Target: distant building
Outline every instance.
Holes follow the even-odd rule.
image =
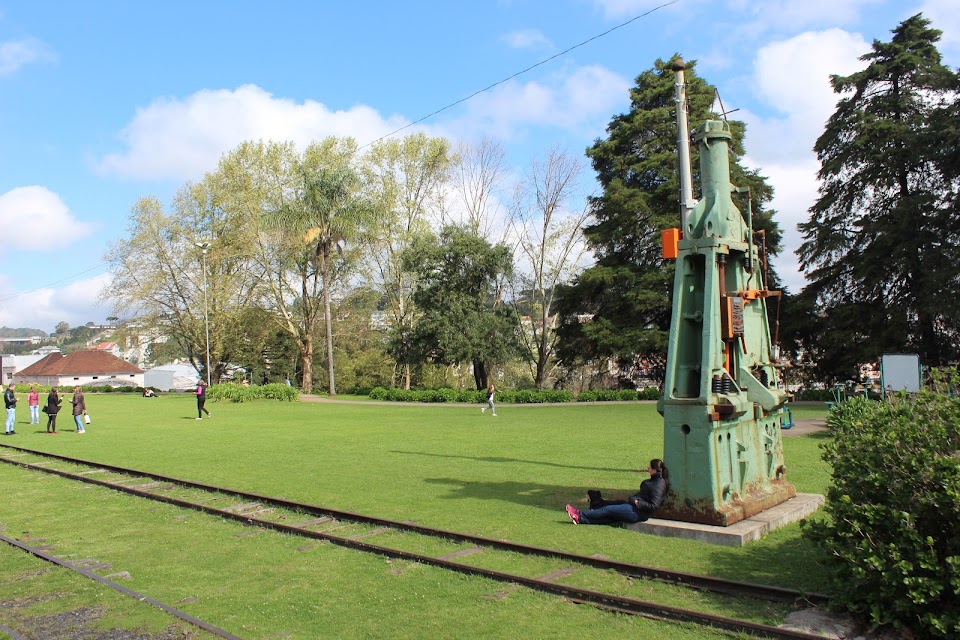
[[[13,381],[16,374],[43,358],[43,355],[33,354],[28,355],[0,355],[0,375],[2,375],[2,385],[6,385]]]
[[[122,354],[121,350],[117,344],[113,342],[99,342],[94,348],[95,350],[108,352],[115,356],[120,357]]]
[[[51,353],[15,374],[14,381],[19,383],[66,386],[86,385],[101,386],[143,386],[144,378],[144,370],[106,351],[92,350],[79,350],[64,356],[60,353]]]
[[[175,390],[181,391],[195,388],[200,377],[196,370],[192,366],[183,364],[171,364],[147,370],[144,374],[144,386],[153,387],[164,391]]]
[[[29,337],[7,338],[0,338],[0,344],[19,345],[23,345],[40,344],[43,339],[39,336],[31,336]]]

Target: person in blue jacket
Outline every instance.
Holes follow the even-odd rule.
[[[574,524],[610,524],[620,522],[634,523],[648,520],[662,503],[666,495],[668,486],[668,470],[661,459],[651,459],[648,470],[650,478],[641,483],[639,491],[624,501],[604,501],[598,492],[591,492],[591,508],[590,510],[579,510],[568,504],[565,509]]]

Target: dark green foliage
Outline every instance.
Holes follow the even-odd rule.
[[[909,628],[920,638],[954,638],[960,636],[960,399],[924,390],[913,397],[901,396],[882,403],[859,398],[836,405],[826,421],[833,439],[823,446],[823,459],[832,467],[832,481],[825,508],[831,520],[803,523],[804,536],[823,546],[837,560],[832,568],[838,602],[850,610],[868,616],[873,624]]]
[[[640,390],[623,389],[619,390],[585,390],[580,392],[575,400],[578,402],[596,402],[619,401],[658,400],[663,393],[655,387],[648,387]]]
[[[891,43],[875,41],[871,52],[862,57],[868,68],[846,77],[833,76],[833,89],[843,96],[815,147],[821,164],[819,199],[811,209],[809,221],[799,225],[806,238],[799,251],[802,266],[811,282],[804,292],[820,317],[819,326],[810,327],[804,344],[825,377],[848,378],[856,364],[876,360],[884,352],[918,352],[923,362],[933,364],[950,362],[960,355],[956,334],[960,327],[960,286],[955,266],[960,260],[960,218],[957,214],[958,182],[955,161],[960,138],[956,122],[960,76],[942,63],[936,44],[941,35],[919,14],[904,21],[894,30]]]
[[[444,403],[448,402],[463,403],[477,403],[486,402],[487,396],[485,391],[467,390],[457,390],[448,388],[411,390],[378,387],[370,391],[369,397],[374,400],[401,402],[411,402]],[[518,390],[508,389],[502,391],[498,389],[495,399],[496,404],[527,404],[572,402],[572,395],[567,391],[557,391],[547,390],[539,391],[532,389]]]
[[[448,225],[438,236],[431,235],[418,238],[403,254],[403,269],[416,275],[417,283],[412,299],[423,314],[412,328],[401,328],[392,332],[389,351],[401,363],[415,365],[430,362],[447,365],[472,362],[478,390],[487,387],[487,370],[490,364],[505,362],[526,355],[521,343],[519,317],[515,309],[504,304],[497,294],[497,284],[510,276],[513,268],[510,249],[504,245],[492,246],[485,240],[469,230]]]
[[[628,363],[637,355],[665,355],[672,304],[673,262],[661,258],[661,230],[679,226],[679,189],[673,62],[657,60],[653,69],[640,74],[631,92],[631,111],[614,117],[607,128],[608,137],[597,141],[587,151],[604,192],[590,201],[596,222],[585,228],[585,235],[596,256],[596,264],[582,272],[573,284],[558,288],[558,332],[561,339],[558,356],[568,366],[612,357]],[[739,165],[745,128],[742,122],[731,121],[731,181],[735,186],[751,187],[755,229],[765,231],[768,251],[775,255],[779,248],[780,232],[767,205],[773,193],[762,176]],[[694,62],[688,62],[685,74],[691,126],[699,126],[704,120],[719,117],[709,111],[715,99],[715,88],[696,75]],[[693,166],[695,186],[698,182],[699,158],[694,148]],[[737,203],[745,211],[746,203]]]

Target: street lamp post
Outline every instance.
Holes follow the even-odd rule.
[[[208,249],[211,243],[207,241],[195,242],[196,246],[202,250],[203,285],[204,301],[204,312],[206,340],[206,360],[207,386],[211,386],[210,338],[209,333],[209,322],[207,296],[207,282],[206,259]]]

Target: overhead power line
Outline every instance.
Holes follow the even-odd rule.
[[[449,104],[374,140],[358,148],[358,151],[377,143],[449,109],[467,101],[476,96],[492,89],[568,53],[593,41],[603,37],[661,9],[679,2],[681,0],[671,0],[655,7],[607,30],[591,37],[556,54],[532,65],[507,77],[454,102]]]

